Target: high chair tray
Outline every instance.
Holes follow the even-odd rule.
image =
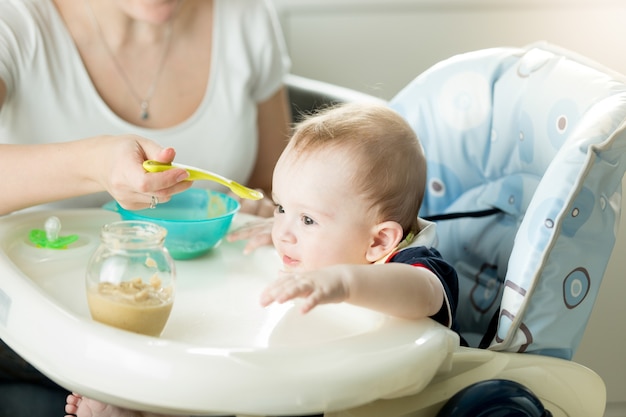
[[[50,378],[69,390],[121,406],[152,411],[185,414],[301,414],[350,408],[381,398],[389,398],[416,392],[425,387],[450,356],[458,344],[458,336],[430,320],[410,321],[396,319],[346,304],[322,305],[305,315],[300,313],[296,302],[262,308],[258,300],[261,289],[276,276],[281,263],[272,248],[262,248],[247,256],[242,253],[243,243],[223,242],[208,255],[192,260],[176,261],[177,291],[174,306],[168,324],[159,338],[140,335],[104,325],[92,320],[87,305],[84,280],[87,262],[98,245],[101,225],[119,220],[118,214],[99,209],[40,211],[9,215],[0,219],[0,337],[19,354]],[[45,220],[54,215],[62,221],[61,235],[78,234],[80,239],[64,250],[38,248],[27,239],[30,230],[43,227]],[[237,215],[234,227],[250,220],[249,216]]]

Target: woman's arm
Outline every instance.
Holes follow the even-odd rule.
[[[152,194],[162,202],[168,201],[171,195],[189,188],[192,182],[180,182],[188,176],[185,170],[176,169],[157,174],[147,174],[141,164],[146,159],[156,159],[165,162],[172,161],[176,152],[170,148],[164,149],[155,142],[133,135],[122,136],[101,136],[80,140],[49,144],[27,145],[0,145],[0,175],[3,179],[0,185],[0,215],[6,213],[39,204],[107,190],[123,207],[130,209],[141,209],[149,206]]]
[[[286,145],[290,135],[290,113],[286,91],[283,87],[267,100],[258,105],[258,114],[257,119],[259,143],[259,150],[249,185],[255,188],[259,188],[267,192],[271,191],[272,178],[274,167],[279,157]]]
[[[0,215],[35,205],[97,192],[106,191],[124,207],[128,209],[140,209],[149,206],[152,195],[156,196],[160,202],[168,201],[172,195],[191,187],[191,182],[180,182],[189,175],[183,169],[175,169],[156,174],[147,175],[142,166],[144,159],[155,159],[165,162],[171,162],[175,156],[175,151],[169,147],[165,149],[153,141],[133,135],[122,136],[101,136],[80,140],[47,144],[30,144],[18,145],[0,144],[0,188]],[[6,85],[0,78],[0,110],[6,97]]]
[[[262,190],[267,197],[260,201],[240,200],[243,212],[254,214],[264,217],[272,216],[273,210],[273,204],[270,197],[271,193],[272,176],[275,164],[286,145],[290,135],[290,125],[291,117],[286,88],[282,87],[271,97],[258,105],[257,122],[259,146],[256,162],[248,186]]]

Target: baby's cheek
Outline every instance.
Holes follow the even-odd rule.
[[[345,250],[346,249],[339,249],[335,250],[326,250],[318,252],[317,256],[309,258],[302,263],[307,270],[315,270],[326,267],[342,264],[363,264],[368,263],[364,255]]]

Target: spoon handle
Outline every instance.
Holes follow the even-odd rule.
[[[209,180],[220,184],[229,188],[234,193],[240,197],[253,200],[263,199],[263,194],[259,191],[246,187],[234,181],[209,171],[177,163],[172,163],[168,164],[153,160],[145,160],[143,164],[144,169],[149,172],[162,172],[174,168],[181,168],[186,170],[189,174],[188,181],[203,180]]]

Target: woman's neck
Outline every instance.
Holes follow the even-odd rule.
[[[167,41],[173,25],[184,18],[185,12],[182,8],[184,4],[183,0],[173,0],[160,7],[141,7],[130,1],[124,0],[120,1],[114,0],[84,0],[87,11],[96,16],[103,36],[110,47],[114,50],[129,44],[152,45],[157,45]],[[185,27],[184,23],[181,27]]]

